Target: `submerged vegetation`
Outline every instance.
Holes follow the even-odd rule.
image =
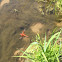
[[[43,44],[42,42],[39,34],[36,35],[36,42],[32,42],[29,46],[25,51],[26,52],[24,52],[20,50],[20,52],[23,52],[23,55],[21,56],[12,56],[15,57],[20,57],[29,58],[29,60],[31,60],[33,62],[60,62],[59,59],[62,54],[61,51],[61,44],[60,35],[62,31],[62,28],[60,31],[52,35],[50,39],[48,40],[47,41],[46,34],[45,35],[45,39]],[[59,43],[58,45],[58,38],[60,42]]]
[[[45,12],[48,13],[49,12],[50,13],[51,12],[57,15],[61,15],[59,14],[62,13],[62,0],[36,0],[34,1],[40,2],[46,4],[45,7]],[[44,12],[42,8],[43,8],[42,3],[40,6],[42,14],[45,14],[42,12]]]

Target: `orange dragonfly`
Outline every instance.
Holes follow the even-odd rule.
[[[21,35],[20,39],[24,37],[28,37],[25,33],[24,35],[24,30],[23,32],[19,34]]]

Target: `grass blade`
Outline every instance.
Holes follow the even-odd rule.
[[[14,57],[19,57],[28,58],[28,56],[11,56]]]
[[[28,49],[29,51],[30,49],[33,45],[38,44],[38,42],[34,42],[30,44],[28,48],[27,48],[23,54],[24,55],[26,51],[27,53]]]
[[[55,54],[55,55],[57,59],[58,62],[60,62],[58,57],[56,53]]]
[[[44,52],[46,52],[46,34],[45,32],[45,36],[44,45]]]
[[[44,53],[42,51],[42,54],[46,62],[48,62],[48,61]]]
[[[60,32],[59,32],[57,33],[56,33],[53,35],[52,36],[49,40],[47,45],[46,48],[47,49],[51,41],[52,43],[53,39],[55,39]]]

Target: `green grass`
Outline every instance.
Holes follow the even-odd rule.
[[[20,51],[24,53],[23,54],[22,56],[12,56],[15,57],[21,57],[28,58],[33,62],[60,62],[59,59],[59,55],[60,57],[62,53],[61,52],[61,40],[60,40],[60,44],[57,44],[57,40],[60,39],[60,35],[62,30],[62,28],[60,31],[52,35],[50,39],[48,41],[46,38],[46,32],[45,35],[45,39],[43,44],[42,42],[39,34],[36,35],[36,42],[31,43],[28,48],[27,48],[25,52],[22,51]]]

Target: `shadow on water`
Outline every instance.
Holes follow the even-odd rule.
[[[16,50],[16,48],[27,48],[27,47],[30,43],[30,39],[32,38],[33,39],[35,37],[36,33],[34,33],[30,27],[36,25],[34,24],[40,23],[44,26],[40,28],[40,34],[44,35],[45,32],[49,33],[48,32],[48,30],[52,31],[56,26],[54,22],[56,17],[53,15],[46,16],[42,15],[41,16],[41,12],[39,12],[38,7],[37,9],[38,3],[33,0],[10,0],[9,4],[7,4],[3,5],[3,6],[0,10],[0,62],[17,62],[16,58],[12,58],[11,56],[13,55]],[[25,32],[29,37],[30,38],[26,38],[21,40],[19,38],[20,36],[19,35],[25,28]],[[37,27],[33,28],[36,30]],[[40,24],[39,27],[41,26]]]

